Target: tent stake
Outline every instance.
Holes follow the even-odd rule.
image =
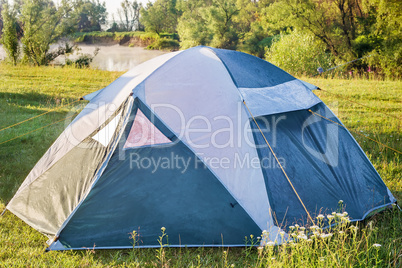
[[[7,209],[6,207],[0,215],[1,216],[3,216],[5,213]]]

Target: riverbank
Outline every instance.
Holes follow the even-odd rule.
[[[179,49],[180,47],[177,34],[159,34],[147,32],[142,32],[138,31],[139,32],[83,32],[79,32],[75,33],[70,37],[72,41],[78,44],[93,45],[116,45],[132,47],[143,47],[152,50],[175,51]]]
[[[94,45],[82,43],[78,44],[79,54],[84,54],[93,55],[96,49],[99,49],[98,54],[93,59],[92,63],[90,64],[91,68],[96,69],[110,71],[127,71],[148,60],[163,54],[168,53],[168,51],[158,50],[149,50],[139,46],[131,47],[112,43],[106,44],[98,44]],[[66,56],[60,56],[51,63],[55,65],[65,65]],[[0,60],[3,60],[7,56],[1,44],[0,46]],[[78,57],[77,53],[73,54],[66,58],[74,59]],[[56,49],[58,45],[52,45],[50,49]]]

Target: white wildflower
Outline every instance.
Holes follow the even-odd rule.
[[[166,228],[165,227],[161,227],[162,232],[165,232]]]
[[[310,229],[314,230],[320,228],[316,225],[312,225],[314,226],[310,226]]]
[[[284,237],[285,233],[284,231],[280,231],[279,233],[282,237],[283,235]]]
[[[323,219],[324,217],[324,215],[320,214],[316,217],[319,219]]]
[[[297,228],[301,227],[297,224],[295,224],[295,227]]]
[[[269,246],[273,246],[276,244],[274,242],[270,241],[265,245]]]
[[[376,243],[372,245],[374,246],[372,247],[378,247],[376,248],[381,247],[381,244],[378,244]]]
[[[305,230],[305,227],[301,226],[303,227],[300,227],[300,230],[303,230],[301,231]]]
[[[300,234],[296,236],[298,237],[296,238],[307,240],[308,239],[306,235],[302,234]]]
[[[332,237],[333,234],[332,233],[324,234],[324,233],[319,236],[322,238],[328,238]]]
[[[332,215],[327,215],[327,218],[330,220],[334,218],[334,216]]]
[[[260,240],[261,238],[262,237],[257,237],[257,240]]]

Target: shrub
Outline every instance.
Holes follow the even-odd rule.
[[[332,65],[333,60],[330,54],[326,52],[326,48],[324,44],[311,35],[297,31],[295,31],[288,33],[282,33],[279,40],[273,43],[271,47],[267,51],[265,55],[267,60],[293,75],[312,75],[317,74],[317,68],[320,67],[326,70]]]
[[[164,50],[178,50],[180,46],[179,42],[176,40],[165,38],[160,38],[152,44],[147,47],[147,49]]]
[[[77,68],[88,68],[92,62],[94,58],[98,53],[100,49],[101,48],[96,48],[92,56],[91,54],[78,53],[78,58],[74,60],[68,59],[67,58],[65,64],[68,66],[73,66]]]

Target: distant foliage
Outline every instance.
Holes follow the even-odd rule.
[[[73,60],[67,58],[65,64],[68,66],[73,66],[77,68],[89,68],[93,60],[99,52],[100,48],[96,48],[92,56],[91,54],[83,53],[78,52],[78,58],[77,58]]]
[[[268,50],[266,54],[266,60],[292,74],[293,75],[313,75],[318,73],[317,68],[320,67],[325,70],[331,67],[332,61],[331,53],[326,52],[326,46],[320,41],[316,39],[311,34],[294,31],[293,32],[281,34],[278,41],[274,42]]]
[[[178,21],[177,31],[180,37],[181,43],[181,48],[185,49],[199,45],[207,45],[212,41],[213,35],[208,28],[208,22],[205,13],[206,5],[204,1],[190,0],[183,2],[181,6],[182,15]]]
[[[148,49],[165,50],[178,50],[180,47],[179,41],[167,38],[159,38],[153,43],[147,47]]]
[[[106,6],[105,2],[102,3],[98,0],[77,0],[73,1],[74,8],[72,14],[71,14],[77,22],[76,30],[79,32],[83,32],[100,31],[101,29],[101,25],[105,25],[108,13],[107,14]]]
[[[185,2],[182,7],[183,14],[179,20],[178,27],[178,32],[180,37],[183,41],[182,48],[187,48],[196,45],[208,45],[219,48],[226,48],[235,49],[239,40],[239,23],[235,20],[241,9],[236,0],[221,0],[203,1],[190,0]]]
[[[371,4],[368,8],[376,10],[375,15],[375,24],[372,30],[375,35],[382,41],[378,47],[377,45],[372,53],[372,57],[368,58],[367,63],[377,68],[379,73],[387,77],[394,78],[402,78],[402,1],[390,0],[374,0],[369,2]]]
[[[3,25],[1,43],[2,43],[7,54],[8,59],[15,65],[18,62],[20,54],[20,48],[17,33],[17,25],[18,23],[16,19],[16,11],[9,6],[8,4],[4,4],[1,12]]]
[[[160,34],[166,32],[176,32],[177,22],[178,17],[179,13],[176,7],[176,0],[157,0],[153,3],[149,2],[146,6],[141,9],[141,21],[144,25],[146,31],[154,32]]]
[[[118,10],[118,15],[120,20],[120,24],[112,25],[112,28],[115,27],[115,31],[129,31],[138,30],[142,28],[142,26],[140,22],[140,11],[142,8],[142,3],[139,3],[135,0],[132,2],[128,0],[124,0],[120,3],[120,7]]]
[[[62,1],[59,7],[56,7],[51,0],[38,0],[34,1],[28,0],[23,0],[21,7],[21,14],[20,19],[24,33],[21,41],[23,45],[23,49],[25,60],[35,65],[47,65],[57,56],[65,54],[64,50],[59,48],[57,51],[49,52],[50,48],[50,44],[57,42],[62,37],[69,33],[73,30],[74,22],[73,18],[69,15],[72,10],[72,5],[65,0]]]
[[[341,68],[343,73],[375,74],[375,76],[397,79],[402,78],[402,1],[398,0],[207,0],[153,0],[144,5],[137,0],[118,0],[120,4],[117,21],[113,16],[113,22],[105,35],[100,26],[106,25],[107,9],[103,0],[14,0],[13,11],[6,18],[0,19],[0,29],[7,20],[13,19],[15,27],[10,22],[4,32],[8,35],[2,39],[10,60],[15,63],[18,58],[18,48],[16,40],[21,39],[23,56],[22,61],[37,65],[47,65],[59,53],[67,53],[61,49],[50,51],[50,44],[57,43],[59,39],[75,31],[74,38],[81,42],[116,42],[114,33],[146,30],[147,34],[154,34],[159,36],[150,38],[144,43],[142,35],[134,38],[129,34],[124,33],[118,40],[119,44],[141,45],[164,49],[170,45],[172,50],[176,50],[178,41],[182,50],[199,45],[206,45],[221,48],[238,50],[263,58],[267,55],[292,73],[315,74],[318,67],[346,64]],[[273,43],[281,33],[291,33],[289,38],[282,34],[280,43]],[[280,48],[281,43],[290,42],[291,46]],[[305,42],[314,45],[311,49],[306,48]],[[363,58],[350,64],[344,63]],[[286,58],[282,53],[289,52]],[[290,37],[298,39],[291,41]],[[0,0],[0,4],[6,1]]]

